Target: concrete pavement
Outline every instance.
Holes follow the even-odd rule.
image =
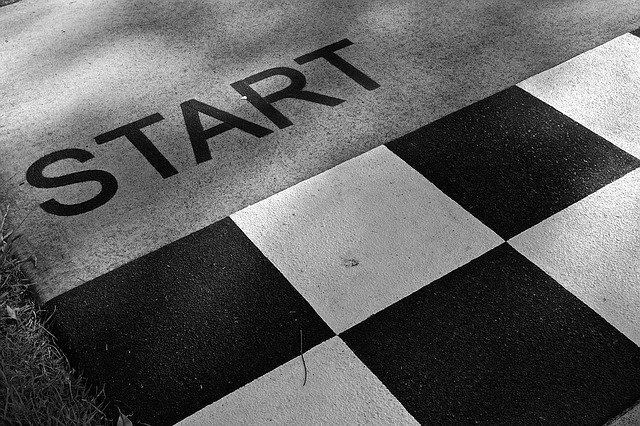
[[[28,217],[21,226],[39,261],[39,294],[45,301],[103,273],[346,160],[548,68],[639,26],[640,8],[634,0],[546,2],[460,1],[360,1],[338,2],[185,1],[171,4],[113,1],[25,1],[3,8],[0,17],[0,71],[4,77],[0,92],[4,105],[0,114],[0,168],[5,202],[11,205],[14,223]],[[306,77],[305,89],[343,100],[337,107],[298,99],[282,99],[273,105],[294,124],[282,129],[241,96],[230,84],[274,67],[292,68]],[[263,138],[235,128],[207,139],[212,159],[195,158],[181,105],[192,98],[270,130]],[[352,44],[335,53],[381,85],[369,91],[322,57],[300,65],[294,59],[347,38]],[[161,174],[125,136],[109,140],[95,140],[99,136],[136,122],[169,172]],[[25,182],[27,169],[39,159],[63,151],[62,157],[47,157],[46,176],[83,173],[73,185],[70,180],[40,182],[53,188],[37,188]],[[51,215],[38,206],[51,198],[69,206],[89,202],[90,210],[70,216]],[[251,86],[265,96],[286,86],[290,77],[275,75]],[[205,129],[221,122],[200,114]],[[90,170],[104,171],[97,177]]]

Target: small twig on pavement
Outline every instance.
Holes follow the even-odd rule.
[[[304,357],[303,348],[302,335],[302,331],[300,328],[300,353],[304,369],[304,377],[303,386],[305,386],[307,379],[307,369]]]

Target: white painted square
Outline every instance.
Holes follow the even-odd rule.
[[[518,86],[552,106],[579,123],[635,156],[640,158],[640,38],[626,34],[580,55],[549,70],[536,75],[518,84]]]
[[[395,302],[500,244],[503,240],[385,147],[381,146],[230,216],[248,236],[300,292],[336,333],[342,332]]]
[[[300,357],[294,359],[208,406],[180,422],[177,426],[205,425],[417,425],[418,423],[378,379],[356,356],[338,336],[310,350],[304,355],[308,371],[307,383],[303,386],[304,369]]]
[[[634,171],[510,240],[510,244],[545,271],[640,347],[640,169]]]

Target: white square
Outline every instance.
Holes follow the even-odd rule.
[[[518,84],[522,88],[597,134],[640,159],[640,38],[626,34],[580,55],[551,69],[536,75]]]
[[[575,295],[640,347],[640,168],[513,238],[509,243]]]
[[[308,371],[307,383],[303,386],[304,368],[300,357],[294,359],[197,412],[180,422],[176,426],[223,425],[378,425],[415,425],[419,424],[379,380],[356,356],[339,337],[335,337],[310,350],[304,355]]]
[[[334,168],[234,214],[230,216],[256,245],[299,291],[336,333],[342,332],[395,302],[500,244],[503,240],[385,147],[381,146]]]

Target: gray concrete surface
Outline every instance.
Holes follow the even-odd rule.
[[[171,3],[138,1],[22,1],[0,9],[0,100],[0,172],[2,201],[11,207],[13,224],[19,224],[38,260],[39,293],[44,301],[152,250],[416,128],[640,26],[640,5],[636,0],[452,1],[209,1],[185,0]],[[296,99],[280,100],[273,105],[294,123],[281,130],[232,89],[230,84],[272,67],[289,67],[305,73],[308,90],[346,100],[334,108]],[[93,198],[101,189],[94,181],[50,189],[35,188],[24,181],[26,170],[39,158],[62,149],[83,149],[95,157],[83,163],[73,160],[59,161],[45,169],[45,177],[89,170],[105,170],[117,179],[118,191],[109,202],[87,213],[63,217],[46,213],[38,205],[52,198],[71,205]],[[261,139],[235,129],[209,139],[212,160],[196,164],[179,105],[194,98],[274,131]],[[158,112],[165,119],[142,130],[179,173],[164,179],[124,137],[98,146],[94,137]],[[381,85],[377,90],[366,90],[322,58],[299,66],[292,59],[346,38],[354,44],[336,52]],[[285,77],[275,77],[252,86],[264,96],[289,84]],[[202,119],[205,129],[219,122]]]

